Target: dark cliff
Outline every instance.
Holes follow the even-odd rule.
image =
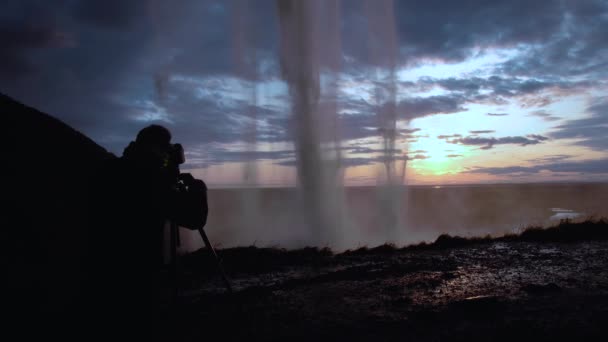
[[[2,292],[12,310],[25,310],[60,311],[68,307],[78,292],[80,263],[86,234],[86,212],[88,177],[100,162],[115,157],[89,138],[56,118],[19,103],[0,93],[0,113],[3,124],[1,137],[3,146],[2,209],[4,213],[2,259],[6,290]]]

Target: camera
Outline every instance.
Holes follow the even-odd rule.
[[[182,145],[178,143],[174,144],[171,144],[168,151],[169,157],[170,162],[174,164],[175,165],[180,165],[184,163],[185,163],[185,157],[184,150]]]

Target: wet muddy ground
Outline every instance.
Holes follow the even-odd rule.
[[[243,249],[236,252],[224,251],[224,263],[236,291],[232,294],[225,293],[219,278],[210,271],[212,263],[199,269],[200,263],[186,263],[182,272],[181,313],[184,317],[179,324],[179,336],[184,340],[196,340],[213,335],[232,340],[394,340],[449,341],[492,340],[554,340],[608,337],[604,327],[608,327],[608,241],[567,243],[523,242],[514,241],[476,244],[458,248],[430,248],[426,250],[397,250],[389,248],[359,251],[334,255],[318,250],[293,252],[255,249]]]

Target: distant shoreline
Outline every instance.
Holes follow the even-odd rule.
[[[405,185],[401,185],[398,187],[415,188],[453,188],[466,187],[509,186],[545,186],[549,185],[570,186],[584,185],[586,186],[595,185],[608,186],[608,181],[548,181],[546,182],[533,182],[511,183],[504,182],[490,183],[473,183],[469,184],[465,183],[453,184],[427,184]],[[209,190],[228,190],[251,189],[297,189],[297,186],[277,185],[270,185],[250,186],[241,184],[235,185],[208,185]],[[383,185],[344,185],[343,188],[378,188]]]

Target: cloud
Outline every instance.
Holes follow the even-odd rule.
[[[213,143],[229,144],[243,140],[249,126],[246,113],[253,108],[258,112],[258,141],[275,142],[290,140],[293,125],[288,109],[279,105],[253,105],[244,100],[238,101],[225,94],[226,88],[238,93],[230,79],[255,77],[276,84],[280,74],[278,56],[279,41],[275,1],[262,0],[251,6],[245,1],[226,2],[215,0],[169,2],[159,1],[9,1],[0,4],[0,86],[2,91],[23,102],[60,118],[115,152],[119,152],[145,124],[154,123],[166,124],[191,150]],[[564,94],[594,86],[606,77],[608,45],[605,35],[607,3],[598,1],[474,1],[457,4],[431,0],[423,2],[405,0],[395,2],[398,59],[403,65],[414,66],[426,63],[456,62],[483,55],[496,48],[517,49],[518,53],[487,76],[480,75],[441,79],[424,78],[418,82],[403,82],[400,87],[439,87],[443,95],[405,97],[395,106],[399,120],[408,120],[432,115],[464,113],[468,103],[498,102],[513,98],[528,106],[543,106],[553,101],[545,92]],[[342,1],[342,64],[354,81],[369,82],[373,63],[370,46],[381,33],[369,30],[368,14],[362,1]],[[378,136],[378,113],[389,108],[372,104],[362,98],[340,97],[338,105],[343,111],[339,117],[340,137],[346,140]],[[579,139],[578,144],[605,151],[608,140],[602,132],[606,122],[602,104],[589,106],[590,118],[566,120],[548,135],[556,139]],[[488,148],[503,143],[527,145],[544,141],[537,136],[497,138],[477,146]],[[481,144],[460,136],[442,136],[450,140]],[[248,157],[217,149],[216,154],[228,153],[226,158]],[[407,137],[416,129],[399,131]],[[487,113],[488,116],[504,116],[508,113]],[[252,60],[258,61],[258,68],[252,68]]]
[[[288,159],[293,160],[296,151],[290,150],[264,151],[233,151],[222,148],[208,148],[191,151],[189,152],[194,155],[194,158],[188,158],[183,168],[186,169],[192,169],[208,167],[214,165],[218,165],[230,162],[245,162],[261,160],[281,160]]]
[[[414,128],[410,129],[401,129],[398,131],[404,134],[409,134],[417,132],[421,130],[420,128]]]
[[[379,131],[379,118],[375,113],[381,113],[389,109],[387,105],[375,106],[362,99],[344,99],[344,103],[340,104],[344,113],[339,115],[339,123],[341,130],[341,137],[346,140],[363,138],[377,136]],[[412,97],[401,100],[396,106],[397,119],[402,120],[410,120],[436,114],[448,114],[460,112],[466,110],[462,106],[465,100],[462,96],[431,96],[429,97]],[[418,132],[419,128],[412,129],[399,129],[400,134],[401,132],[406,137],[415,137],[410,135],[411,133]]]
[[[439,79],[427,77],[421,78],[419,82],[424,87],[430,87],[437,86],[451,92],[451,97],[461,96],[468,102],[474,102],[500,104],[511,98],[518,98],[524,107],[545,106],[551,103],[554,100],[548,96],[531,96],[538,95],[545,91],[551,91],[555,93],[560,93],[566,91],[571,92],[580,89],[585,89],[594,85],[594,82],[582,81],[546,80],[542,79],[514,77],[506,77],[494,75],[486,78],[477,77],[461,78],[453,78]],[[494,114],[491,116],[503,116]]]
[[[141,20],[141,14],[146,11],[150,1],[132,1],[110,0],[88,0],[86,1],[77,2],[73,8],[72,12],[75,18],[84,22],[101,28],[126,30],[137,21]]]
[[[463,155],[459,154],[449,154],[445,156],[448,158],[454,158],[463,157]]]
[[[549,39],[560,27],[563,21],[562,14],[563,8],[560,1],[533,2],[521,0],[483,1],[479,0],[462,3],[456,3],[437,0],[426,1],[404,0],[395,2],[394,8],[400,49],[400,60],[406,64],[413,64],[422,59],[428,59],[455,62],[461,61],[472,55],[476,50],[494,47],[510,47],[516,44],[530,44],[541,43]],[[373,59],[361,41],[382,39],[382,32],[370,32],[364,13],[365,1],[347,1],[344,16],[346,37],[343,43],[349,56],[365,63],[372,63]]]
[[[377,160],[377,158],[344,158],[340,160],[340,166],[345,167],[352,167],[368,165],[375,163]]]
[[[185,145],[195,148],[213,143],[220,143],[227,144],[239,142],[253,142],[248,135],[255,131],[255,142],[281,142],[290,140],[290,128],[291,122],[287,112],[276,109],[271,106],[254,106],[242,100],[233,98],[230,92],[233,83],[222,84],[223,78],[211,79],[207,78],[202,84],[197,83],[201,80],[189,80],[175,79],[169,82],[167,89],[168,96],[161,109],[167,113],[170,123],[165,124],[173,131],[175,137],[180,137]],[[215,91],[205,92],[206,82],[210,82],[215,85]],[[255,111],[256,118],[255,122],[250,116]],[[240,156],[235,151],[231,156]]]
[[[438,135],[437,137],[438,139],[442,139],[459,138],[463,136],[460,134],[453,134],[451,135]]]
[[[604,174],[608,173],[608,159],[597,159],[595,160],[588,160],[572,162],[560,162],[530,166],[519,166],[497,167],[480,167],[465,171],[465,173],[480,173],[496,175],[506,175],[518,173],[531,174],[535,174],[543,171],[547,171],[565,173],[596,174]]]
[[[521,53],[506,62],[498,68],[499,72],[512,75],[524,75],[530,77],[550,75],[554,77],[561,77],[584,76],[588,79],[600,80],[604,79],[608,73],[606,58],[608,51],[608,42],[605,38],[605,28],[608,23],[608,1],[567,1],[554,6],[561,7],[562,14],[558,17],[561,23],[549,37],[540,45],[533,45],[523,48]]]
[[[235,138],[234,129],[224,130],[232,115],[219,113],[227,107],[213,102],[220,98],[197,99],[198,94],[186,94],[181,90],[169,95],[172,80],[178,77],[199,79],[234,74],[236,69],[232,57],[233,41],[229,9],[224,2],[212,0],[196,1],[182,1],[178,4],[169,4],[162,1],[107,1],[93,0],[77,2],[6,1],[0,5],[0,13],[10,13],[10,16],[0,15],[0,36],[3,46],[0,50],[0,86],[2,91],[21,101],[51,114],[82,131],[114,152],[119,152],[145,123],[137,118],[173,115],[178,117],[173,128],[177,131],[189,133],[183,140],[212,137],[220,142]],[[251,8],[252,26],[257,35],[248,37],[261,49],[259,56],[268,56],[277,40],[275,34],[264,35],[274,30],[274,1],[262,1]],[[203,123],[190,122],[182,128],[180,118],[202,118]],[[174,101],[168,105],[162,102],[172,97],[184,100],[183,105]],[[230,108],[235,112],[248,109],[244,102],[241,108]],[[273,132],[265,132],[271,135],[268,139],[278,139]],[[219,129],[208,128],[217,123]],[[162,96],[157,96],[158,90],[162,90]],[[231,122],[230,128],[239,124]],[[268,11],[262,16],[259,11]]]
[[[362,154],[381,153],[385,153],[400,154],[403,152],[399,149],[389,149],[385,151],[384,149],[375,149],[362,146],[358,146],[348,152],[354,154]]]
[[[379,162],[379,157],[369,158],[364,158],[355,157],[351,158],[343,158],[338,161],[331,161],[336,163],[341,167],[346,167],[344,168],[352,167],[370,165]],[[295,166],[298,164],[294,158],[290,160],[282,161],[275,163],[276,165],[289,166]]]
[[[383,155],[368,157],[350,157],[342,158],[338,161],[333,162],[337,162],[340,167],[346,167],[344,168],[352,167],[369,165],[386,162],[388,160],[394,161],[413,160],[422,160],[427,159],[430,157],[420,154],[410,156],[406,155],[397,155],[389,157]],[[289,159],[291,160],[280,161],[274,164],[280,165],[287,166],[296,166],[297,164],[295,159]]]
[[[591,116],[579,119],[568,120],[554,128],[555,130],[549,133],[550,137],[556,139],[579,139],[575,144],[587,147],[597,151],[606,151],[608,148],[608,136],[606,132],[608,128],[608,97],[602,97],[593,100],[586,110]]]
[[[158,66],[158,70],[171,74],[201,77],[208,76],[236,75],[250,80],[254,75],[258,79],[266,79],[279,76],[278,51],[278,35],[275,2],[267,0],[258,1],[254,6],[246,1],[237,0],[230,2],[215,0],[205,0],[201,1],[182,1],[177,4],[156,0],[150,10],[151,29],[155,32],[154,43],[156,47],[155,54],[165,57]],[[262,65],[257,69],[253,67],[254,60]],[[249,47],[256,47],[250,54]]]
[[[408,155],[406,156],[407,160],[421,160],[428,159],[429,157],[422,154],[416,154],[412,155]]]
[[[575,157],[571,155],[557,154],[559,155],[549,155],[537,158],[525,160],[527,161],[534,164],[543,164],[556,162],[561,161]]]
[[[38,73],[41,67],[35,57],[36,54],[47,49],[58,49],[72,47],[75,43],[74,38],[70,33],[63,30],[59,24],[54,22],[52,13],[41,13],[36,9],[18,2],[8,2],[0,7],[0,12],[3,8],[12,16],[0,17],[0,82],[5,84],[19,81],[22,77]]]
[[[378,136],[377,123],[377,119],[375,115],[365,114],[343,114],[339,116],[339,121],[341,133],[341,137],[346,140],[357,139],[375,136]]]
[[[545,121],[552,122],[561,120],[561,118],[553,115],[544,111],[536,111],[531,113],[530,112],[529,116],[534,116],[542,118]]]
[[[397,107],[398,115],[401,118],[410,120],[434,114],[447,114],[460,112],[466,109],[462,106],[466,100],[458,95],[439,95],[441,96],[419,97],[405,99],[398,103]]]
[[[461,138],[457,138],[450,140],[446,141],[453,144],[458,144],[476,146],[482,146],[481,149],[492,149],[495,145],[510,144],[516,144],[522,146],[533,145],[538,144],[548,139],[549,138],[539,135],[532,134],[525,136],[510,136],[498,138],[491,137],[487,137],[469,136]]]
[[[545,141],[550,139],[541,135],[535,134],[530,134],[525,137],[527,137],[540,142]]]
[[[493,133],[496,131],[494,130],[470,130],[472,131],[468,131],[472,134],[480,134]]]

